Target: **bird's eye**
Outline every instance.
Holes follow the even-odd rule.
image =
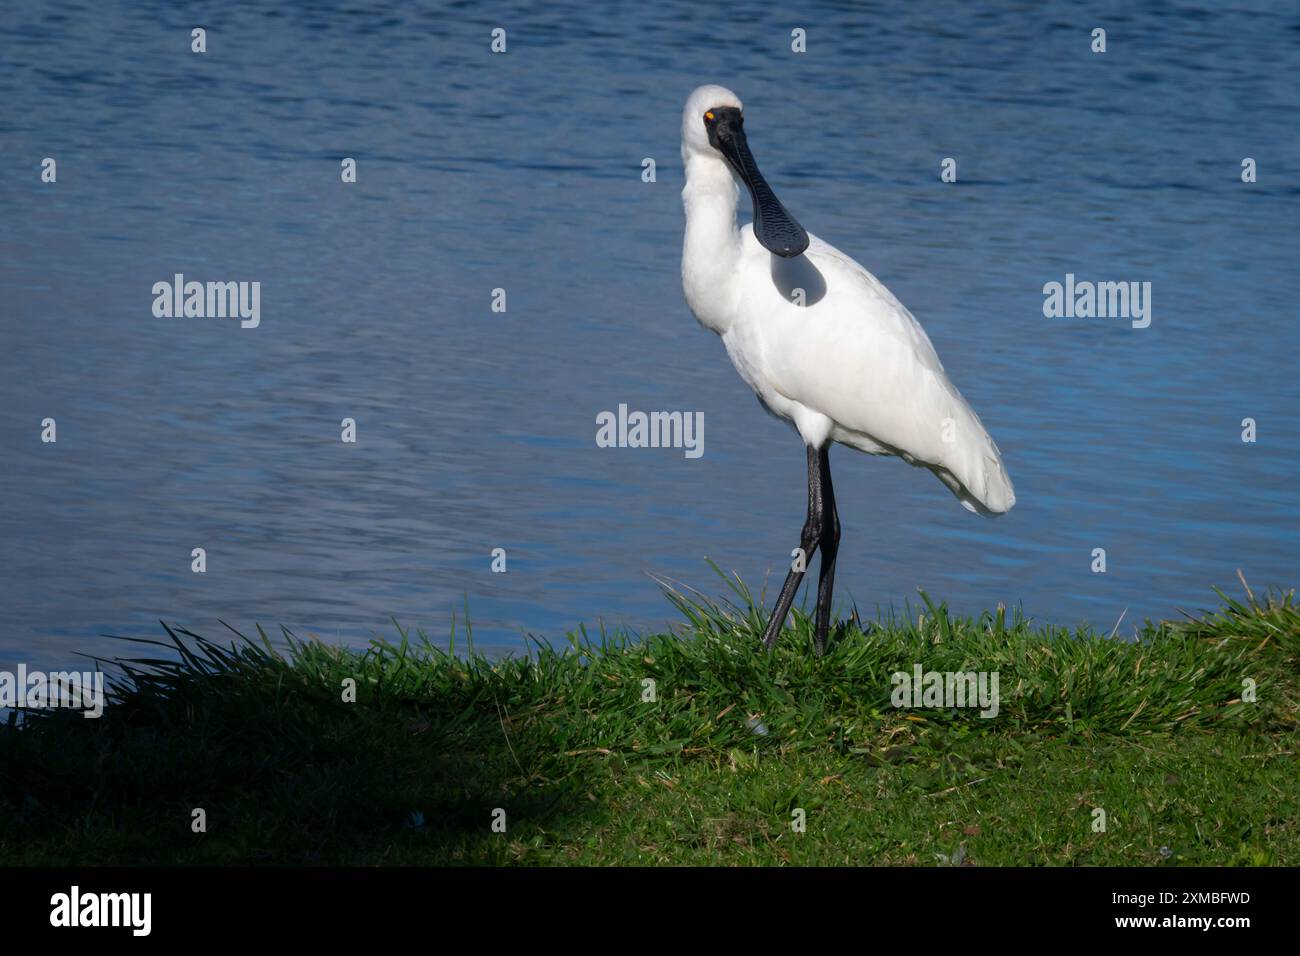
[[[711,123],[715,121],[716,117],[713,111],[707,111],[704,115],[704,119],[707,123]]]

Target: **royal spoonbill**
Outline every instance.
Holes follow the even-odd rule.
[[[842,252],[806,232],[784,206],[760,172],[745,138],[743,105],[733,91],[709,84],[691,92],[682,115],[685,226],[682,273],[686,301],[701,325],[719,334],[737,371],[770,413],[791,423],[806,444],[808,503],[799,549],[762,637],[766,648],[775,645],[809,561],[820,547],[821,559],[815,620],[816,652],[823,652],[829,627],[834,574],[840,531],[827,452],[832,441],[874,455],[894,455],[933,472],[967,509],[988,516],[1007,512],[1015,502],[1013,487],[995,443],[947,375],[927,335],[911,313],[871,273]],[[753,225],[737,226],[739,186],[747,188],[753,207]]]

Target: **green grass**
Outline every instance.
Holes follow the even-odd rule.
[[[0,729],[0,863],[721,864],[1085,865],[1294,864],[1300,861],[1300,766],[1296,758],[1300,701],[1300,611],[1290,593],[1222,600],[1220,608],[1179,622],[1146,623],[1134,642],[1087,630],[1042,627],[1000,610],[961,620],[923,596],[924,606],[860,626],[855,617],[838,625],[824,658],[813,656],[810,620],[800,612],[773,655],[756,649],[765,617],[761,605],[735,580],[727,601],[664,585],[685,619],[677,633],[643,637],[571,635],[567,646],[495,661],[403,633],[360,653],[291,637],[281,653],[262,635],[221,645],[180,629],[168,629],[167,653],[123,664],[104,717],[45,711]],[[987,720],[974,711],[891,707],[892,672],[997,671],[1001,711]],[[207,832],[192,832],[193,809],[206,811]],[[493,809],[505,810],[506,833],[492,831]],[[347,679],[356,680],[357,702],[341,700]],[[1242,700],[1246,678],[1254,681],[1256,701]],[[1106,811],[1105,832],[1094,829],[1096,807]],[[642,700],[652,679],[656,700]]]

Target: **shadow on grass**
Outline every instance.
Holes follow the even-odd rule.
[[[224,648],[182,628],[166,629],[172,642],[136,641],[170,648],[180,659],[144,658],[113,662],[122,675],[111,680],[110,703],[99,720],[72,711],[34,712],[22,724],[0,728],[0,860],[10,863],[394,863],[427,864],[509,862],[512,842],[597,811],[582,775],[591,763],[564,758],[544,721],[533,719],[544,699],[526,694],[527,683],[501,680],[501,668],[478,658],[462,659],[427,645],[375,643],[364,655],[289,636],[288,656],[273,650],[265,635]],[[505,834],[492,830],[498,810],[504,811]],[[194,832],[199,810],[206,819],[206,832]]]

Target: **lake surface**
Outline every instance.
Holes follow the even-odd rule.
[[[12,2],[0,33],[0,662],[51,664],[130,650],[100,634],[162,635],[159,618],[221,637],[220,620],[356,644],[395,634],[392,619],[441,639],[467,603],[479,644],[521,649],[525,632],[557,640],[577,625],[659,629],[675,617],[649,572],[721,593],[706,556],[773,596],[804,518],[804,456],[794,432],[761,412],[714,336],[697,326],[681,295],[680,109],[700,82],[727,84],[745,100],[749,142],[777,192],[805,226],[873,270],[925,325],[950,374],[998,441],[1019,496],[1014,511],[995,521],[969,515],[929,473],[839,448],[832,455],[842,526],[837,598],[869,612],[928,593],[967,613],[1005,602],[1041,620],[1109,627],[1213,604],[1212,585],[1297,585],[1300,571],[1300,273],[1295,264],[1300,207],[1300,15],[1294,7],[1156,4],[1089,14],[1071,4],[1007,4],[999,12],[901,3],[709,8],[701,3],[400,6],[328,3],[202,7]],[[151,286],[178,273],[198,281],[260,281],[260,326],[244,329],[235,318],[155,318]],[[596,447],[596,415],[627,407],[704,413],[704,451]],[[1043,285],[1078,280],[1151,282],[1150,327],[1119,318],[1045,318]],[[193,27],[207,28],[207,53],[190,52]],[[42,158],[57,159],[57,183],[41,183]],[[342,158],[357,159],[357,183],[341,183]],[[939,181],[943,158],[957,159],[957,183]],[[495,27],[507,30],[508,53],[489,51]],[[807,53],[790,52],[793,28],[807,30]],[[1107,53],[1090,51],[1093,28],[1107,29]],[[1244,157],[1257,161],[1258,182],[1240,181]],[[206,573],[191,572],[192,548],[206,549]],[[340,441],[342,419],[357,422],[357,442]],[[506,549],[507,573],[491,572],[494,548]],[[1106,549],[1107,573],[1092,573],[1094,548]],[[642,159],[657,161],[657,182],[642,182]],[[56,420],[57,442],[41,442],[43,419]],[[1242,442],[1242,419],[1256,421],[1257,442]]]

